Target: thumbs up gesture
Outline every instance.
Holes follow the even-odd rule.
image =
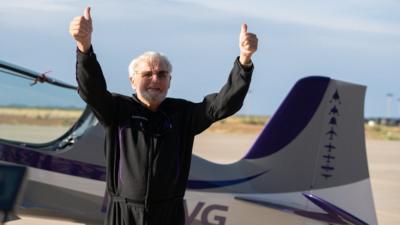
[[[90,11],[90,7],[87,7],[84,12],[84,16],[78,16],[73,19],[70,24],[69,31],[72,37],[76,40],[77,44],[78,47],[81,52],[87,52],[88,50],[91,46],[91,38],[93,30],[92,23],[91,15]]]
[[[251,57],[257,49],[258,45],[258,41],[257,36],[253,33],[251,33],[247,32],[247,24],[243,24],[241,29],[239,41],[240,52],[240,56],[239,60],[242,65],[246,65],[250,63],[251,61]]]

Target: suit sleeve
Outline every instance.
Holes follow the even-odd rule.
[[[114,100],[111,93],[107,89],[106,82],[103,73],[94,53],[92,47],[89,52],[84,54],[77,49],[76,75],[76,79],[78,84],[78,92],[81,98],[89,105],[96,116],[100,123],[106,126],[111,125],[113,121],[113,117],[115,108]]]
[[[214,122],[230,116],[239,111],[243,104],[244,99],[248,91],[254,67],[253,64],[249,69],[242,66],[237,58],[231,71],[226,83],[218,93],[214,93],[206,96],[201,103],[197,103],[194,105],[192,117],[192,126],[194,134],[198,134],[209,127]]]

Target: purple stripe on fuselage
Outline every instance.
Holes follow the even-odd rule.
[[[39,152],[19,146],[11,145],[0,143],[0,161],[4,161],[17,164],[24,166],[56,172],[84,178],[87,178],[101,181],[105,181],[106,177],[106,168],[103,166],[96,165],[75,160],[67,159]],[[187,187],[193,189],[201,189],[221,187],[242,183],[253,179],[269,171],[265,171],[252,176],[230,180],[215,181],[193,180],[188,180]]]
[[[315,195],[307,193],[303,193],[304,196],[311,201],[316,205],[325,211],[332,217],[337,218],[341,220],[347,224],[348,221],[352,224],[357,225],[367,225],[369,224],[365,222],[353,215],[340,208],[325,200]],[[359,206],[362,207],[364,206]]]
[[[104,166],[95,165],[74,160],[66,159],[58,157],[17,146],[0,143],[0,160],[25,166],[71,175],[86,178],[103,181],[105,181],[106,177],[106,170]]]
[[[353,215],[334,205],[312,194],[304,193],[303,194],[306,198],[311,201],[327,213],[309,211],[292,207],[274,203],[268,202],[264,200],[240,196],[235,197],[235,199],[241,200],[253,203],[267,207],[276,209],[291,213],[308,218],[325,222],[329,224],[350,224],[349,223],[356,225],[368,225],[367,223],[361,220]]]
[[[325,222],[331,224],[341,224],[344,222],[341,220],[336,219],[338,218],[332,218],[331,215],[323,213],[315,212],[308,211],[288,206],[260,200],[249,198],[236,196],[235,199],[252,203],[279,210],[289,213],[297,214],[297,215]]]
[[[278,151],[291,142],[306,126],[312,118],[319,106],[330,81],[330,78],[317,76],[304,78],[298,81],[274,115],[263,130],[244,158],[247,159],[254,159],[268,156]]]
[[[190,189],[201,189],[218,188],[222,187],[229,186],[246,182],[255,178],[259,176],[264,174],[270,170],[268,170],[252,176],[241,178],[229,180],[215,180],[211,181],[197,180],[189,180],[187,184],[187,187]]]

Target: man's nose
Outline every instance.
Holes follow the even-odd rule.
[[[153,73],[151,79],[152,82],[159,82],[160,80],[159,75],[158,77],[157,73]]]

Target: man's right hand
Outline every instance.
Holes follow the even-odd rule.
[[[76,17],[72,20],[70,24],[69,31],[72,37],[76,40],[78,49],[82,52],[85,53],[88,51],[91,46],[91,38],[93,30],[92,23],[92,21],[90,11],[90,7],[87,7],[84,12],[84,16],[80,16]]]

